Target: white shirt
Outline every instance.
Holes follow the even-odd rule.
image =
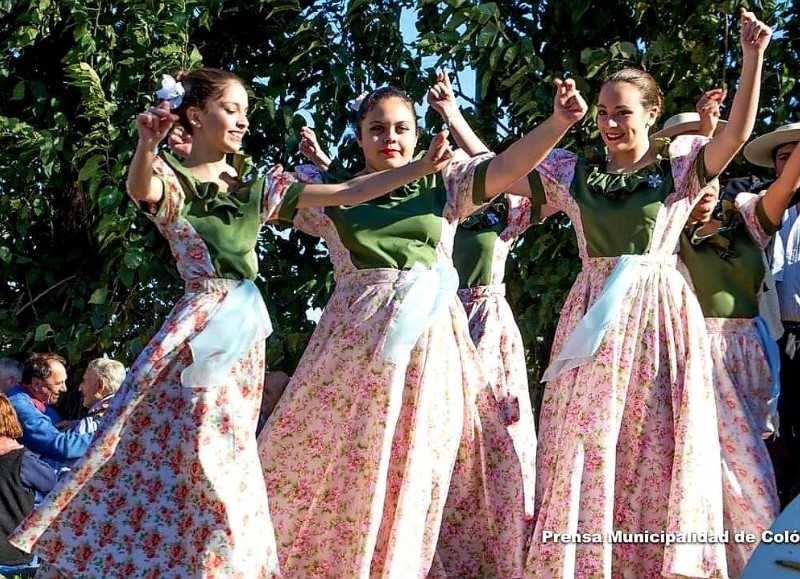
[[[775,237],[772,255],[772,272],[775,279],[781,314],[782,321],[800,323],[800,221],[797,206],[792,206],[784,214],[782,218],[782,227]]]

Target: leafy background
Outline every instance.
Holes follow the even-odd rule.
[[[366,88],[389,84],[404,88],[420,103],[440,64],[462,77],[467,70],[475,70],[476,87],[456,85],[476,129],[497,151],[541,121],[551,109],[551,78],[570,75],[592,100],[605,73],[628,64],[647,67],[666,92],[666,116],[692,108],[701,91],[724,84],[734,93],[739,64],[737,2],[630,1],[608,0],[601,10],[582,0],[477,2],[468,0],[228,1],[0,0],[0,169],[0,356],[19,356],[28,351],[56,350],[68,359],[75,382],[90,359],[105,354],[130,364],[166,315],[182,289],[165,244],[124,195],[125,172],[135,145],[135,115],[151,104],[161,73],[205,65],[232,69],[250,83],[252,115],[246,150],[261,165],[298,163],[298,128],[311,120],[324,146],[335,147],[345,163],[358,163],[357,150],[346,136],[350,119],[344,103]],[[268,342],[268,365],[291,373],[314,326],[305,316],[309,307],[322,307],[334,284],[324,249],[316,240],[298,233],[265,229],[259,246],[261,286],[277,329]],[[539,372],[545,364],[563,300],[579,268],[573,234],[565,218],[552,218],[526,233],[509,260],[509,296],[527,344],[532,391],[537,401]],[[758,132],[797,119],[798,23],[793,0],[750,5],[777,33],[768,51]],[[566,138],[565,145],[583,151],[599,140],[591,115]],[[410,16],[416,20],[417,37],[402,33],[400,21]],[[731,171],[742,175],[752,170],[738,161]],[[438,120],[429,112],[424,124],[435,128]]]

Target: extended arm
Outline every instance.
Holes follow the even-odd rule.
[[[734,98],[726,129],[706,146],[704,152],[704,160],[707,177],[712,178],[720,174],[751,135],[755,123],[760,93],[760,86],[764,52],[769,42],[772,31],[768,26],[756,19],[755,14],[741,9],[741,42],[743,54],[743,60],[739,86]]]

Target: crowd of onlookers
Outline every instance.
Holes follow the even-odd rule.
[[[0,358],[0,574],[10,572],[20,573],[35,568],[38,563],[35,557],[16,548],[8,542],[7,537],[57,483],[60,476],[82,457],[99,427],[102,417],[126,376],[125,365],[113,359],[100,358],[89,361],[77,390],[82,395],[83,417],[70,420],[63,419],[56,407],[60,397],[67,391],[67,362],[60,355],[49,353],[32,353],[23,361],[10,358]],[[266,374],[259,429],[265,423],[289,379],[284,372],[270,372]]]
[[[59,355],[47,353],[33,353],[23,361],[6,358],[0,360],[0,471],[0,531],[0,572],[34,567],[37,562],[32,556],[12,546],[6,538],[56,484],[60,475],[82,456],[92,439],[105,409],[125,378],[125,368],[120,362],[106,358],[95,359],[88,364],[78,391],[82,394],[85,416],[77,420],[64,420],[55,407],[61,395],[67,391],[67,374],[66,361]]]

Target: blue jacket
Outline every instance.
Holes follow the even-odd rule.
[[[63,462],[81,457],[85,452],[93,438],[91,434],[80,434],[72,432],[61,432],[55,427],[62,419],[52,407],[46,405],[44,413],[40,412],[35,406],[29,394],[17,385],[8,390],[6,394],[18,416],[23,430],[23,435],[20,442],[28,449],[52,461]]]

